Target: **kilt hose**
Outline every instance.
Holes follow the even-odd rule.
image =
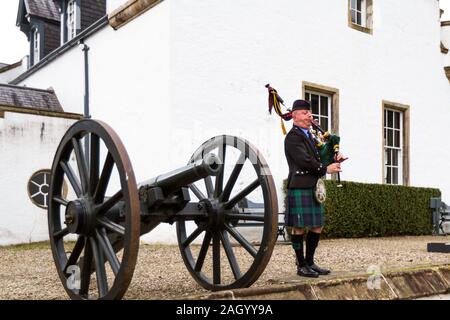
[[[288,189],[285,206],[286,207],[285,218],[285,225],[289,227],[298,227],[302,228],[307,227],[320,227],[324,225],[324,211],[323,206],[315,200],[314,192],[312,188],[306,189]]]

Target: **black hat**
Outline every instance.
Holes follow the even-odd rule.
[[[292,111],[299,110],[311,110],[311,107],[309,101],[303,100],[295,100],[293,104]]]

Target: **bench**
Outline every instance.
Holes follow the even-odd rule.
[[[430,198],[430,208],[434,209],[433,214],[433,235],[445,235],[450,234],[444,229],[444,225],[446,222],[450,222],[450,207],[445,204],[440,198]],[[437,242],[439,243],[427,243],[427,251],[431,252],[450,253],[450,243],[443,243]]]
[[[444,225],[446,222],[450,222],[450,207],[446,205],[447,204],[440,199],[442,198],[431,198],[430,201],[430,209],[434,209],[433,214],[433,234],[450,234],[444,230]]]
[[[263,203],[257,203],[245,198],[239,202],[239,206],[243,213],[261,213],[264,209]],[[281,236],[284,239],[280,242],[290,242],[284,222],[284,212],[279,212],[278,214],[277,239]],[[248,222],[239,222],[237,226],[242,227],[263,227],[265,223],[259,222]]]

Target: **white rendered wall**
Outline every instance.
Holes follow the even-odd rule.
[[[2,222],[0,226],[0,245],[4,245],[48,240],[47,212],[33,204],[27,194],[27,184],[32,174],[41,169],[50,169],[52,164],[54,154],[61,138],[73,121],[65,119],[6,112],[5,117],[0,119],[0,175],[1,179],[0,190],[1,197],[0,206],[0,218]]]
[[[52,86],[59,101],[65,112],[70,112],[83,114],[84,80],[84,63],[82,50],[77,46],[66,52],[60,58],[56,59],[17,85],[24,85],[28,87],[43,88],[43,90]]]
[[[106,3],[106,8],[107,14],[109,14],[116,9],[127,2],[127,0],[107,0]]]
[[[442,55],[439,49],[440,31],[438,2],[425,0],[374,1],[374,33],[370,35],[348,28],[346,2],[330,0],[316,1],[206,0],[166,0],[116,31],[107,26],[85,41],[90,48],[91,115],[109,123],[118,133],[128,150],[138,182],[184,165],[194,150],[207,139],[218,134],[234,134],[248,139],[261,150],[271,169],[277,186],[280,211],[283,206],[281,182],[288,175],[278,117],[267,115],[267,92],[263,85],[269,82],[277,89],[288,105],[301,96],[301,83],[305,81],[339,89],[341,150],[351,158],[343,167],[342,179],[374,183],[382,183],[382,99],[411,106],[410,179],[413,186],[439,187],[442,191],[444,201],[450,199],[450,183],[443,177],[442,166],[450,157],[450,149],[442,147],[440,137],[445,136],[449,118],[450,86],[443,72]],[[83,54],[77,46],[22,82],[28,86],[53,87],[66,111],[83,112]],[[162,225],[145,237],[146,241],[175,242],[173,227]],[[435,132],[431,137],[429,127],[432,119]]]
[[[269,82],[275,87],[290,106],[293,100],[300,98],[302,80],[339,89],[341,150],[351,158],[343,167],[342,178],[361,182],[382,183],[382,99],[411,106],[411,141],[410,174],[411,185],[437,187],[442,190],[444,199],[450,199],[450,182],[442,177],[441,165],[450,157],[450,149],[439,147],[440,143],[431,141],[427,128],[432,116],[436,131],[444,136],[450,117],[450,87],[444,75],[439,45],[440,37],[439,9],[437,1],[374,1],[374,33],[370,35],[348,28],[346,1],[281,1],[238,0],[231,2],[215,0],[171,1],[172,102],[175,120],[184,116],[189,105],[190,121],[182,121],[176,129],[191,133],[192,123],[197,123],[204,134],[198,141],[209,135],[221,132],[236,132],[254,141],[266,156],[278,186],[288,173],[283,151],[283,139],[277,118],[266,114],[266,95],[264,85]]]
[[[171,128],[172,122],[170,108],[170,87],[169,83],[170,69],[169,19],[170,19],[169,1],[164,1],[116,31],[108,26],[84,41],[89,46],[90,102],[91,118],[104,120],[118,133],[128,151],[138,183],[152,177],[184,165],[190,160],[188,156],[178,158],[174,151],[178,138],[173,136]],[[46,88],[52,85],[65,111],[70,112],[83,113],[84,79],[84,63],[82,50],[77,45],[63,55],[26,79],[21,84]],[[163,225],[143,239],[150,237],[156,241],[166,242],[175,240],[172,226]]]

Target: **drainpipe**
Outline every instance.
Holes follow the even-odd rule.
[[[84,42],[82,38],[79,42],[79,46],[84,53],[84,119],[88,119],[92,117],[90,115],[89,104],[89,69],[88,56],[88,52],[90,48]],[[90,164],[90,142],[89,137],[87,134],[84,140],[85,140],[85,156],[88,168]]]
[[[84,83],[85,87],[84,100],[84,118],[90,118],[89,101],[89,69],[88,56],[89,46],[86,45],[83,40],[80,40],[80,41],[79,45],[82,50],[84,53],[84,79],[85,79]]]

